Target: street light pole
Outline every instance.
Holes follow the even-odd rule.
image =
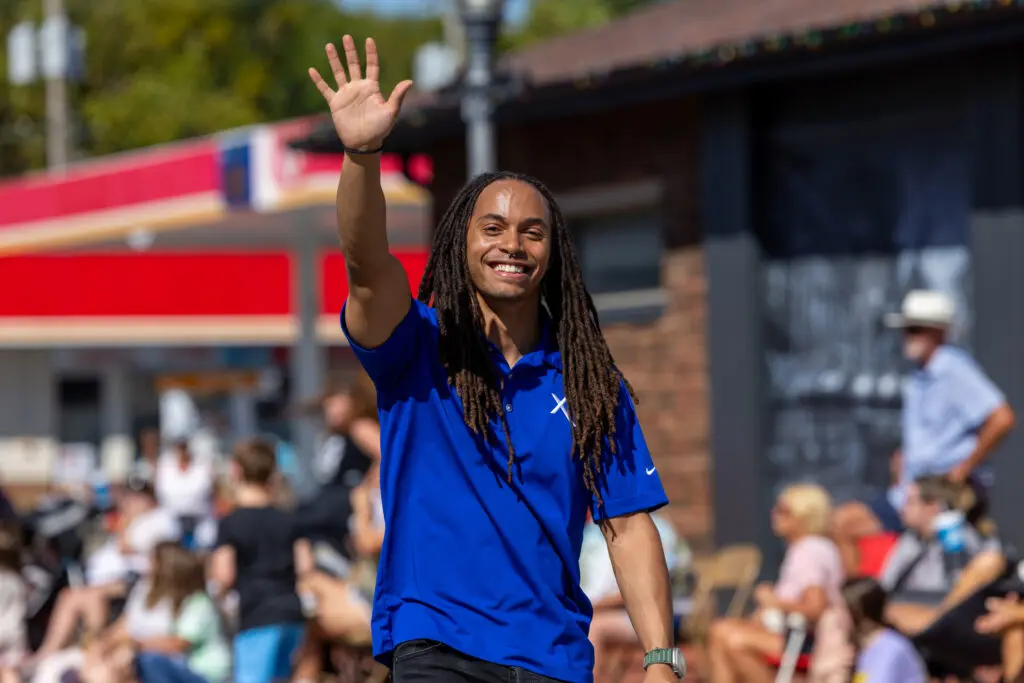
[[[64,12],[63,0],[43,0],[44,19],[50,30],[45,32],[49,43],[43,46],[45,50],[59,51],[63,59],[58,59],[61,67],[46,75],[46,124],[47,164],[51,170],[62,171],[68,163],[69,151],[69,116],[67,90],[68,42],[70,36],[69,27]]]
[[[44,19],[41,28],[26,20],[15,26],[8,35],[8,79],[12,86],[28,86],[41,79],[45,81],[46,103],[46,141],[47,163],[50,169],[59,172],[67,166],[72,146],[68,90],[68,80],[80,76],[84,44],[84,34],[71,26],[64,10],[64,0],[42,0]]]
[[[493,107],[492,90],[494,78],[494,56],[501,16],[503,0],[461,0],[460,9],[466,37],[466,59],[465,88],[461,105],[462,118],[466,125],[467,167],[469,178],[495,170],[497,165],[496,141],[493,120]]]

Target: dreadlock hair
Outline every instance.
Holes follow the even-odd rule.
[[[498,436],[489,429],[489,420],[499,418],[508,452],[508,479],[511,483],[515,453],[500,395],[501,389],[485,336],[483,316],[469,270],[467,255],[467,230],[481,192],[495,181],[509,180],[525,183],[537,190],[547,202],[552,225],[551,258],[541,284],[542,302],[546,305],[562,359],[564,391],[573,437],[572,457],[582,460],[584,484],[599,506],[604,505],[596,485],[603,453],[616,454],[615,429],[622,384],[637,403],[631,386],[618,369],[601,332],[597,310],[583,281],[582,273],[566,222],[551,192],[541,182],[529,176],[510,172],[489,172],[476,177],[460,190],[435,230],[432,248],[417,298],[425,304],[433,303],[439,322],[439,354],[449,382],[463,403],[465,422],[472,431],[494,444]]]

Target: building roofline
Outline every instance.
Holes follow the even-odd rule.
[[[498,123],[550,117],[602,106],[620,106],[626,101],[653,97],[652,92],[691,94],[899,60],[1008,42],[1024,38],[1024,0],[978,0],[966,3],[938,3],[912,11],[825,29],[761,36],[740,41],[612,70],[597,71],[570,79],[539,84],[521,81],[497,107],[495,116]],[[433,140],[462,134],[457,89],[432,94],[418,105],[406,110],[389,138],[388,149],[400,153],[420,151]],[[338,153],[341,144],[326,118],[310,135],[292,142],[295,147],[311,152]]]

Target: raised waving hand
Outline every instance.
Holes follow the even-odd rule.
[[[363,151],[379,149],[395,124],[404,98],[414,83],[409,80],[403,81],[396,86],[388,99],[384,98],[379,86],[379,59],[375,43],[371,37],[366,40],[366,72],[364,77],[355,43],[351,36],[347,35],[342,38],[348,71],[347,75],[337,50],[333,44],[326,45],[326,53],[337,88],[333,90],[315,68],[309,68],[309,75],[329,106],[334,126],[341,141],[346,148]]]

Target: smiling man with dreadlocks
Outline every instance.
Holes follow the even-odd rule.
[[[626,608],[644,648],[648,682],[675,680],[684,667],[673,639],[668,573],[658,532],[648,513],[668,502],[636,418],[631,393],[605,342],[564,219],[549,191],[535,179],[512,173],[487,173],[468,182],[439,223],[417,301],[411,298],[403,266],[389,253],[379,155],[412,82],[402,82],[387,100],[380,93],[378,56],[372,40],[367,40],[365,78],[353,39],[344,37],[348,75],[334,46],[326,47],[336,89],[311,68],[310,76],[329,104],[335,128],[347,152],[336,197],[339,232],[349,280],[349,296],[340,318],[351,348],[377,387],[382,439],[381,489],[386,531],[379,564],[372,622],[375,657],[391,667],[395,682],[593,681],[594,651],[587,638],[593,608],[580,588],[579,556],[588,509],[603,528]]]

